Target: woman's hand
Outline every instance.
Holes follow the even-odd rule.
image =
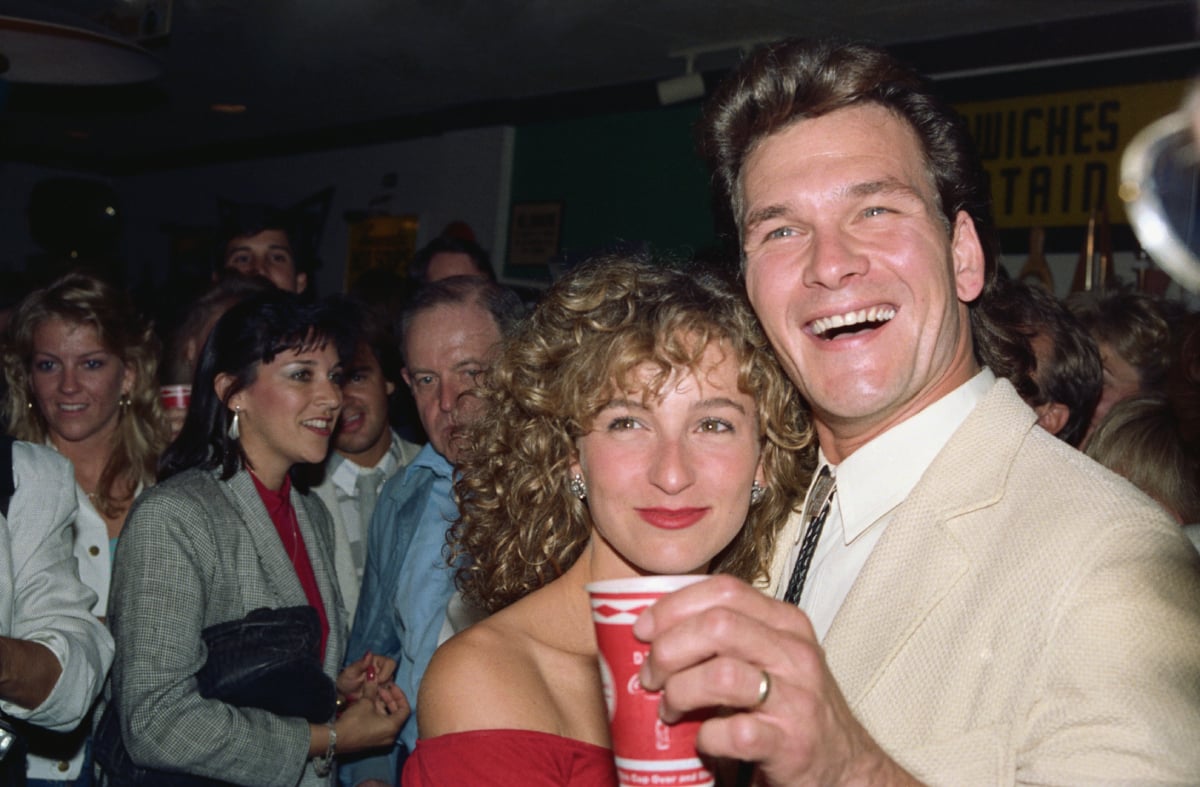
[[[335,723],[337,734],[337,753],[357,752],[361,750],[391,746],[411,711],[409,703],[403,692],[392,682],[369,684],[361,700],[350,705]]]
[[[338,676],[336,686],[338,694],[351,702],[360,698],[368,685],[380,685],[390,682],[395,672],[396,664],[393,659],[367,651],[363,657],[344,668]]]

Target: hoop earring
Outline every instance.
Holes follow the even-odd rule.
[[[750,495],[750,502],[751,506],[759,504],[765,495],[766,490],[756,479],[752,484]]]
[[[240,409],[235,409],[229,426],[227,431],[227,435],[230,440],[236,441],[240,438],[239,417]]]
[[[569,489],[572,494],[582,501],[586,500],[587,494],[586,485],[581,475],[577,473],[570,478],[569,483]]]

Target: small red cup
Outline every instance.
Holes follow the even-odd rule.
[[[190,395],[192,386],[188,384],[175,384],[171,385],[165,385],[160,387],[160,399],[163,410],[180,409],[186,410],[190,402]]]
[[[638,673],[649,652],[649,645],[634,638],[632,627],[638,616],[661,596],[707,578],[703,575],[663,575],[599,581],[587,584],[599,650],[599,662],[619,783],[623,785],[655,785],[663,787],[711,787],[715,779],[703,765],[696,751],[695,738],[702,720],[689,718],[668,726],[658,716],[661,692],[649,692],[640,685]]]

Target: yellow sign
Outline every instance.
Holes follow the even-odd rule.
[[[1105,203],[1113,223],[1127,223],[1117,192],[1121,152],[1138,131],[1179,106],[1188,82],[1175,81],[1087,90],[956,105],[965,119],[989,178],[997,227],[1002,228],[1074,226],[1086,224],[1093,209]]]
[[[362,274],[370,270],[381,269],[389,272],[399,279],[408,278],[408,267],[414,255],[419,219],[414,215],[377,215],[367,217],[349,224],[349,249],[345,285],[348,290]]]

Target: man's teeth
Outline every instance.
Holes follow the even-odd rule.
[[[885,306],[878,306],[814,320],[811,327],[814,333],[819,336],[824,336],[829,332],[836,329],[851,327],[865,323],[880,323],[887,322],[895,316],[896,312],[894,308]]]

